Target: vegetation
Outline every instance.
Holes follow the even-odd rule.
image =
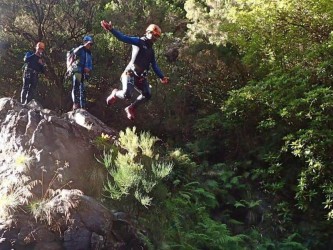
[[[23,212],[26,214],[30,213],[36,220],[42,221],[46,221],[48,225],[55,225],[55,220],[59,220],[62,218],[54,218],[54,215],[58,212],[64,216],[64,219],[68,220],[70,214],[70,210],[78,205],[78,201],[62,197],[63,201],[63,207],[61,207],[61,211],[57,211],[58,207],[57,207],[53,198],[60,193],[63,188],[68,187],[69,182],[62,185],[63,170],[68,167],[68,163],[64,163],[64,167],[60,166],[60,161],[55,162],[56,170],[51,180],[44,180],[44,175],[46,171],[44,167],[41,168],[41,179],[35,180],[31,180],[29,173],[29,169],[32,159],[27,152],[22,151],[18,151],[13,159],[11,159],[3,164],[3,169],[0,175],[1,184],[0,189],[0,209],[1,213],[0,222],[3,223],[18,210]],[[79,190],[71,190],[70,192],[74,195],[79,195],[83,193]],[[54,189],[55,182],[58,186],[61,184],[60,188]],[[39,196],[35,194],[40,194]]]
[[[105,184],[105,190],[108,197],[114,200],[119,200],[125,197],[131,196],[143,206],[147,208],[151,205],[152,199],[151,194],[158,184],[172,172],[172,164],[159,159],[159,155],[153,151],[153,145],[159,140],[148,133],[143,132],[138,136],[136,133],[136,128],[131,129],[127,128],[125,132],[120,132],[119,138],[120,150],[112,148],[107,152],[104,151],[103,163],[107,170],[110,177]],[[133,209],[138,206],[133,206],[130,210],[133,214]],[[131,205],[135,204],[132,200]]]
[[[112,127],[121,131],[118,149],[100,138],[95,142],[106,150],[102,161],[108,172],[105,189],[105,204],[116,204],[119,209],[129,212],[148,231],[147,240],[153,249],[332,249],[333,185],[332,173],[333,151],[333,98],[332,85],[333,11],[330,0],[227,0],[107,1],[62,0],[56,1],[0,0],[1,20],[0,68],[0,95],[18,98],[21,86],[21,69],[24,52],[32,49],[38,40],[46,41],[46,58],[48,73],[40,81],[37,98],[44,107],[66,113],[70,108],[70,84],[64,80],[66,50],[81,42],[83,34],[94,34],[95,44],[93,50],[95,69],[87,93],[89,98],[88,111]],[[119,77],[129,58],[130,47],[118,41],[101,29],[99,23],[101,19],[111,20],[115,27],[127,34],[142,35],[148,23],[157,23],[162,27],[163,35],[156,45],[158,63],[165,74],[172,79],[168,86],[161,86],[153,75],[149,76],[153,97],[151,101],[139,111],[135,126],[129,124],[120,106],[105,107],[106,93],[119,84]],[[174,60],[164,56],[169,50],[175,48],[179,50],[179,56]],[[163,177],[153,171],[154,166],[166,171]],[[0,207],[4,213],[10,211],[10,206]],[[151,184],[156,183],[152,189],[144,189]],[[25,187],[30,180],[24,180]]]
[[[26,174],[30,159],[29,155],[24,152],[17,152],[14,158],[9,161],[3,163],[4,169],[0,175],[1,180],[0,195],[0,210],[1,214],[0,221],[2,222],[6,220],[17,208],[24,205],[28,203],[29,199],[33,196],[31,190],[37,183],[37,181],[32,181]],[[12,178],[8,178],[9,175]]]

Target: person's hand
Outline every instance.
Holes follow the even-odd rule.
[[[102,28],[106,31],[110,31],[111,30],[113,26],[112,27],[112,22],[110,21],[108,22],[104,20],[102,20],[101,23]]]
[[[166,84],[170,83],[169,82],[169,77],[164,77],[160,79],[161,83]]]

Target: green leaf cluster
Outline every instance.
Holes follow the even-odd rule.
[[[104,165],[108,172],[109,176],[107,181],[104,187],[106,196],[115,200],[119,200],[125,197],[129,197],[133,198],[143,206],[148,207],[152,205],[152,192],[157,185],[165,178],[169,176],[173,167],[172,163],[159,159],[159,154],[155,153],[154,148],[158,139],[147,132],[142,132],[138,135],[137,135],[135,126],[119,133],[119,145],[120,149],[118,150],[112,148],[108,151],[104,152],[103,161]]]

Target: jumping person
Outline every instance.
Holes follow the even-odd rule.
[[[75,70],[73,70],[73,80],[72,78],[73,86],[72,90],[73,110],[80,108],[86,109],[86,96],[85,81],[88,80],[91,71],[93,67],[92,64],[92,58],[91,49],[93,45],[93,38],[90,36],[84,36],[83,40],[83,44],[74,49],[74,53],[78,58],[76,64]]]
[[[35,52],[27,52],[25,55],[24,59],[25,65],[24,63],[23,80],[23,84],[21,92],[21,102],[22,104],[26,104],[28,103],[34,98],[38,82],[39,74],[41,73],[45,73],[45,70],[46,66],[44,61],[42,57],[45,49],[45,44],[42,42],[38,42],[36,45]]]
[[[153,45],[161,35],[161,28],[154,24],[150,24],[147,28],[144,37],[138,37],[128,36],[113,28],[111,21],[107,23],[104,19],[101,23],[101,25],[104,30],[109,31],[119,40],[132,45],[132,56],[130,61],[121,76],[122,90],[113,89],[111,95],[107,97],[106,101],[108,105],[115,103],[116,99],[129,99],[132,97],[132,93],[135,87],[141,91],[141,93],[134,102],[127,107],[125,109],[128,119],[133,120],[135,117],[135,111],[142,102],[147,101],[151,98],[151,90],[147,78],[148,72],[151,66],[153,70],[163,84],[168,84],[169,78],[164,76],[157,64],[153,47]]]

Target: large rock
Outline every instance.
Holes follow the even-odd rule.
[[[103,170],[96,160],[99,155],[94,144],[94,140],[103,133],[110,135],[113,141],[118,133],[105,125],[99,120],[86,111],[81,109],[74,112],[70,112],[60,117],[51,111],[44,109],[39,105],[33,101],[28,106],[24,106],[12,99],[3,97],[0,101],[0,160],[8,166],[15,160],[26,158],[27,162],[24,163],[30,168],[29,176],[36,180],[40,180],[43,173],[45,183],[50,182],[58,168],[66,167],[62,177],[67,178],[61,183],[57,182],[53,183],[53,189],[63,185],[65,181],[70,181],[71,188],[76,188],[81,190],[86,194],[90,194],[92,190],[90,184],[92,176],[97,174],[94,172]]]
[[[118,132],[110,128],[88,112],[84,110],[77,110],[60,116],[50,110],[44,109],[34,101],[25,106],[10,98],[1,98],[0,103],[0,195],[4,201],[0,205],[0,249],[48,249],[52,250],[63,249],[73,250],[96,249],[125,249],[135,242],[130,248],[137,249],[142,249],[142,245],[136,235],[136,231],[129,221],[121,220],[96,200],[100,196],[105,175],[103,166],[98,163],[96,159],[101,153],[94,143],[95,139],[103,133],[110,135],[110,143],[116,143],[116,136]],[[29,203],[29,210],[25,207]],[[131,242],[126,241],[131,238]]]

